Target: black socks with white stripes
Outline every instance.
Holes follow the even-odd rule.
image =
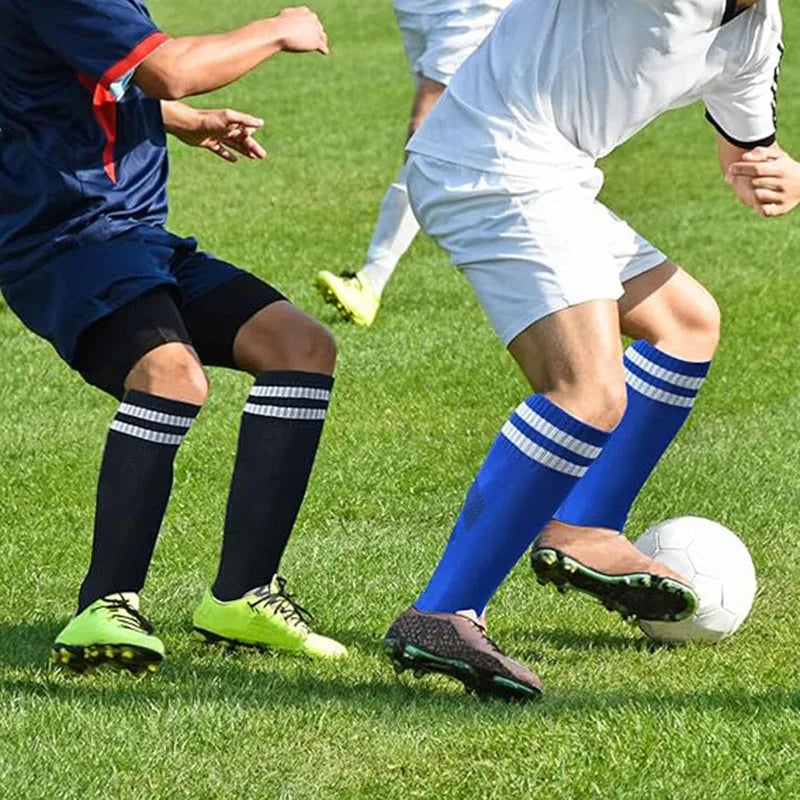
[[[262,373],[252,389],[243,413],[234,473],[229,496],[220,568],[212,591],[219,600],[237,599],[250,589],[269,583],[276,572],[304,497],[319,442],[333,384],[331,376],[294,371]],[[177,450],[201,407],[133,391],[126,395],[110,427],[99,476],[92,560],[79,594],[79,612],[107,593],[139,592],[143,586],[172,488],[174,460]]]
[[[259,376],[251,392],[242,417],[236,461],[228,502],[220,568],[212,590],[217,599],[225,601],[240,597],[249,590],[269,583],[276,572],[302,503],[319,443],[333,383],[333,377],[321,374],[293,371],[271,371]]]
[[[110,427],[102,462],[98,486],[94,537],[90,569],[81,587],[79,598],[79,612],[104,595],[117,592],[139,592],[143,585],[172,487],[174,459],[178,448],[200,409],[195,405],[161,398],[132,390],[125,397]]]

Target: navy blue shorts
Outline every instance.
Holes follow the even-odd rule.
[[[74,361],[76,345],[82,332],[95,322],[106,317],[157,286],[171,286],[180,305],[187,305],[233,279],[247,273],[198,249],[195,239],[178,237],[162,228],[142,225],[106,241],[81,245],[60,253],[42,265],[12,283],[3,286],[3,293],[9,306],[31,330],[51,342],[63,359],[72,366]]]

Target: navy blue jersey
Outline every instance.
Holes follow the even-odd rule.
[[[59,252],[76,245],[103,241],[141,224],[163,226],[166,215],[167,154],[160,102],[146,96],[131,80],[135,68],[167,38],[156,26],[142,0],[0,0],[0,237],[0,285],[8,286]]]

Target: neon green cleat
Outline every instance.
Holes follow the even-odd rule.
[[[165,652],[163,642],[154,635],[152,626],[139,611],[139,599],[136,593],[127,592],[108,595],[96,601],[71,620],[57,637],[52,649],[51,664],[69,669],[81,674],[92,672],[96,667],[106,664],[140,675],[156,671],[163,660]]]
[[[299,606],[285,590],[285,580],[276,575],[271,584],[254,589],[239,599],[225,602],[217,600],[209,590],[205,594],[193,617],[194,630],[210,643],[220,642],[229,645],[239,645],[278,650],[316,658],[333,659],[345,656],[348,652],[343,645],[332,639],[316,634],[309,629],[311,614]]]
[[[343,318],[356,324],[368,327],[373,323],[380,306],[380,297],[367,278],[363,278],[358,275],[344,273],[338,276],[328,271],[321,271],[317,276],[315,283],[317,289],[327,303],[336,306]]]

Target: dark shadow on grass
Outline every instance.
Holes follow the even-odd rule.
[[[13,623],[5,621],[0,622],[0,661],[13,667],[41,667],[46,664],[53,641],[63,626],[61,622],[50,620],[31,623]]]
[[[542,630],[518,630],[513,633],[515,654],[521,655],[535,655],[535,647],[544,644],[562,650],[599,651],[640,651],[653,649],[653,643],[643,636],[636,638],[620,634],[579,632],[563,628]]]
[[[80,677],[44,670],[49,647],[59,628],[59,623],[48,622],[18,624],[0,623],[0,670],[5,666],[30,670],[30,676],[0,680],[0,692],[62,703],[91,702],[132,709],[183,702],[232,704],[251,709],[282,709],[335,704],[372,713],[387,710],[398,718],[417,718],[434,708],[454,719],[474,720],[475,712],[506,720],[529,714],[555,718],[632,708],[649,715],[682,710],[712,711],[736,720],[800,709],[800,690],[772,689],[752,691],[739,687],[663,693],[638,690],[593,691],[589,686],[553,685],[541,702],[524,705],[496,702],[483,703],[461,693],[456,684],[437,675],[417,682],[406,676],[398,680],[388,662],[359,675],[346,664],[302,664],[277,656],[245,650],[228,654],[218,648],[187,648],[170,657],[159,675],[138,681],[123,673]],[[564,636],[565,646],[576,646],[572,632],[555,632],[558,637]],[[371,637],[363,637],[369,655],[379,647]],[[620,637],[627,645],[633,641]]]

